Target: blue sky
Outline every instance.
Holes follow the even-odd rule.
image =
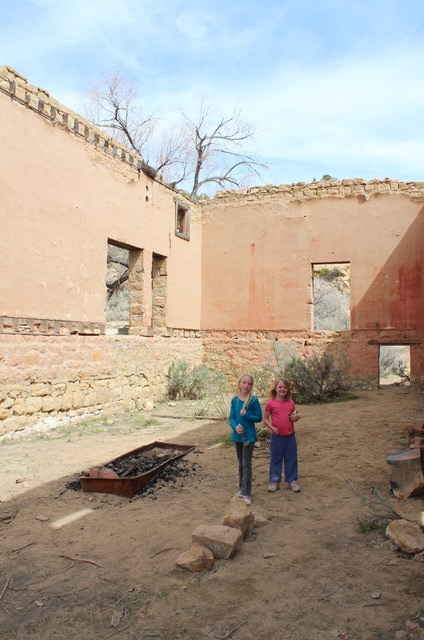
[[[109,70],[123,70],[137,85],[146,108],[168,114],[177,105],[193,115],[201,95],[226,113],[241,106],[247,119],[257,122],[255,147],[260,159],[270,167],[263,172],[262,183],[308,182],[327,173],[338,178],[394,178],[424,181],[424,3],[420,0],[279,0],[39,0],[0,0],[0,64],[9,64],[35,84],[47,90],[62,103],[79,112],[84,112],[87,89]]]

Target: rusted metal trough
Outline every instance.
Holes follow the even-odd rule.
[[[135,494],[157,475],[161,470],[172,462],[184,456],[193,451],[195,447],[190,445],[181,445],[156,441],[126,453],[94,469],[109,470],[114,477],[105,477],[100,474],[96,474],[80,477],[81,490],[85,492],[96,492],[113,494],[128,498],[132,498]],[[141,456],[145,453],[150,452],[155,449],[160,451],[173,450],[174,454],[147,471],[131,477],[124,477],[125,473],[120,477],[109,468],[117,465],[126,458],[136,458]]]

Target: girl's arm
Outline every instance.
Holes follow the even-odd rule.
[[[266,427],[274,434],[279,434],[278,429],[277,429],[273,426],[271,421],[270,418],[270,412],[266,411],[265,412],[263,421]]]
[[[257,398],[253,398],[255,399],[249,404],[247,409],[244,415],[249,420],[255,423],[262,422],[262,410],[259,402]]]
[[[234,401],[232,401],[231,404],[229,419],[230,424],[233,429],[236,429],[238,423],[237,420],[235,405]]]

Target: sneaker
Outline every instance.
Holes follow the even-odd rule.
[[[289,487],[292,491],[296,492],[300,492],[301,490],[298,484],[297,485],[297,481],[291,481],[293,482],[289,483]]]
[[[246,505],[249,506],[251,503],[251,497],[249,496],[243,496],[243,499]]]
[[[241,491],[239,490],[236,494],[235,493],[236,497],[243,498],[243,495]]]
[[[270,485],[268,487],[268,492],[274,492],[278,490],[279,488],[279,484],[277,483],[270,483]]]

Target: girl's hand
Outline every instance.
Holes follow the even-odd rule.
[[[300,415],[298,414],[296,410],[294,410],[290,415],[290,419],[292,422],[296,422],[297,421],[300,419]]]
[[[277,428],[271,425],[268,425],[268,427],[272,434],[277,435],[279,434],[279,432]]]
[[[244,433],[244,429],[242,425],[238,424],[240,425],[237,425],[235,429],[236,433],[238,433],[240,435]]]

